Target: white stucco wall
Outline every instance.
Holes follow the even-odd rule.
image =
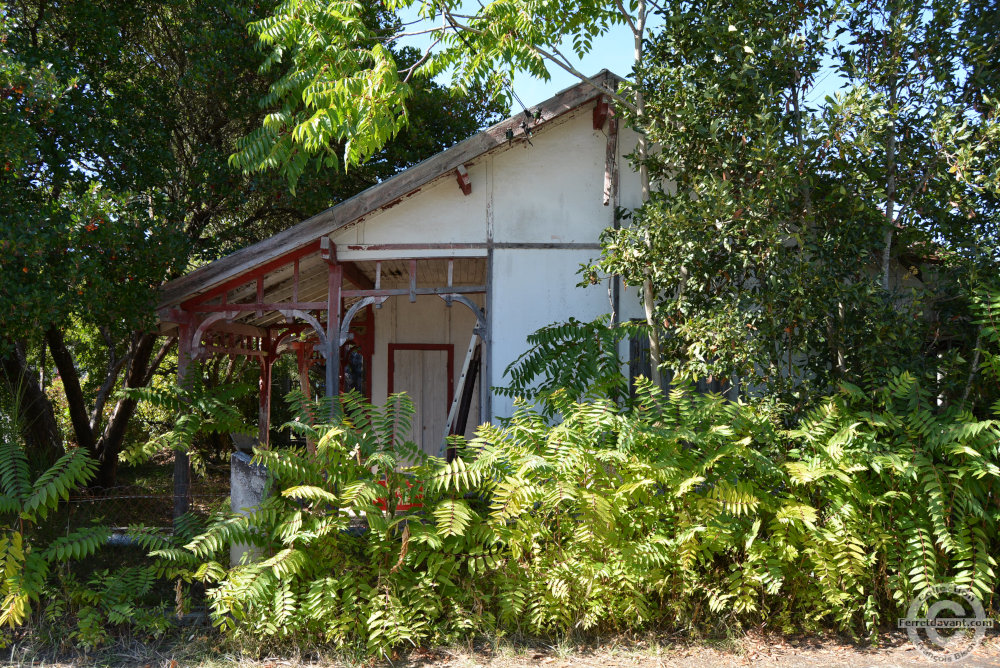
[[[441,177],[389,208],[378,211],[337,232],[332,238],[338,246],[364,244],[486,243],[487,239],[486,216],[488,193],[486,187],[488,161],[467,165],[473,188],[469,196],[464,195],[458,185],[454,173]]]
[[[529,144],[521,141],[497,149],[467,165],[473,193],[463,196],[453,174],[445,175],[387,209],[372,214],[332,236],[339,249],[366,244],[479,244],[482,248],[458,252],[428,251],[424,254],[442,257],[451,254],[485,256],[492,251],[491,295],[476,299],[481,305],[486,298],[493,336],[489,375],[490,386],[505,385],[504,369],[526,349],[526,337],[537,328],[573,317],[586,321],[611,311],[607,285],[577,288],[579,266],[598,258],[600,232],[613,224],[614,207],[603,203],[607,135],[592,127],[592,104],[537,128]],[[452,343],[455,347],[456,379],[474,323],[472,314],[460,304],[448,309],[438,297],[419,297],[414,305],[404,297],[394,297],[376,312],[373,369],[373,398],[377,403],[386,399],[388,343]],[[636,136],[624,129],[619,137],[619,200],[622,206],[636,206],[640,199],[638,179],[623,156],[634,151]],[[622,320],[643,315],[635,290],[621,290],[619,315]],[[492,396],[492,417],[510,415],[511,402],[502,397]],[[363,260],[369,251],[355,250],[349,259]],[[475,409],[469,425],[479,421]]]

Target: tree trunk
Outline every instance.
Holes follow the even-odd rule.
[[[647,270],[647,276],[643,283],[643,305],[648,329],[651,380],[657,387],[661,387],[661,376],[660,365],[662,361],[658,323],[655,316],[656,296],[651,277],[652,270]],[[650,180],[646,160],[648,156],[648,140],[644,132],[640,131],[637,149],[637,159],[639,163],[639,172],[641,191],[641,201],[644,205],[650,199]],[[636,67],[642,63],[644,34],[646,18],[646,0],[639,0],[634,28],[634,60]],[[637,84],[635,103],[637,117],[641,122],[645,114],[645,101],[641,86]],[[647,245],[650,243],[647,231]]]
[[[982,344],[982,335],[983,327],[981,324],[977,330],[977,334],[974,345],[974,352],[969,371],[968,376],[963,392],[960,405],[962,409],[966,409],[966,404],[970,395],[980,363]],[[970,406],[969,411],[973,410]]]
[[[45,338],[52,356],[53,361],[63,382],[64,392],[77,445],[88,452],[95,460],[99,458],[86,404],[80,383],[79,376],[71,353],[67,347],[62,332],[52,326],[45,333]]]
[[[35,374],[30,371],[27,364],[23,343],[9,343],[11,350],[8,355],[0,358],[4,379],[13,401],[13,408],[19,432],[24,441],[30,458],[46,468],[53,463],[63,454],[62,437],[50,402],[39,384]]]
[[[118,461],[128,424],[137,409],[137,400],[130,398],[123,398],[118,401],[96,446],[99,465],[95,485],[107,487],[115,485]],[[142,387],[150,382],[152,374],[163,357],[159,354],[151,365],[150,360],[158,335],[154,333],[144,333],[140,337],[132,353],[130,362],[127,368],[123,386],[127,388]]]
[[[98,463],[97,474],[91,484],[92,487],[112,487],[116,481],[118,459],[128,424],[137,406],[136,400],[129,398],[119,400],[100,437],[95,434],[79,380],[79,375],[72,357],[61,332],[53,327],[46,332],[46,337],[52,357],[63,381],[72,424],[78,445],[86,450]],[[124,387],[141,387],[148,383],[150,361],[157,335],[153,333],[146,333],[139,336],[136,344],[130,352]]]

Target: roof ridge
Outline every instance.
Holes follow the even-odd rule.
[[[418,189],[435,179],[511,140],[506,132],[513,131],[513,139],[523,138],[525,132],[520,126],[524,112],[519,112],[392,176],[266,239],[236,251],[165,283],[160,288],[160,298],[157,309],[169,308],[246,271],[246,265],[263,263],[306,245],[355,221]],[[560,91],[550,98],[526,110],[532,116],[538,115],[538,123],[546,123],[579,107],[602,93],[590,83],[581,81]],[[605,68],[588,79],[609,89],[622,81],[621,77]]]

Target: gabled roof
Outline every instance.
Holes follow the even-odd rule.
[[[265,240],[237,251],[166,283],[161,287],[159,309],[175,306],[247,271],[307,245],[379,209],[391,204],[436,179],[508,142],[507,131],[513,131],[515,141],[525,136],[522,124],[526,117],[519,113],[314,216]],[[600,96],[602,92],[589,83],[582,82],[560,92],[551,98],[528,110],[530,117],[539,119],[530,124],[532,130]],[[590,79],[612,92],[623,79],[607,70],[603,70]]]

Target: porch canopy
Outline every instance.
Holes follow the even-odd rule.
[[[297,225],[163,285],[158,312],[161,333],[178,338],[180,382],[191,361],[217,355],[254,357],[260,364],[259,444],[267,446],[270,423],[271,375],[274,362],[285,352],[295,352],[304,391],[308,391],[308,370],[316,361],[325,363],[325,395],[335,397],[343,384],[342,361],[346,345],[371,353],[373,309],[381,306],[387,299],[415,300],[429,295],[474,311],[475,333],[487,350],[489,333],[491,237],[476,243],[452,243],[447,239],[428,239],[428,243],[347,244],[334,242],[337,233],[379,211],[393,207],[432,182],[454,177],[455,189],[468,197],[472,189],[467,166],[489,151],[529,140],[533,130],[597,98],[595,116],[609,112],[598,85],[613,89],[620,79],[604,70],[591,80],[569,88],[534,108],[506,120],[405,171]],[[488,379],[488,355],[483,356],[483,379]],[[415,228],[434,220],[413,220]],[[480,388],[481,403],[489,388]]]

